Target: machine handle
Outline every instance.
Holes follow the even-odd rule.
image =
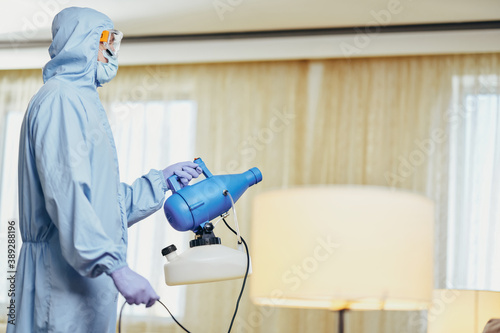
[[[180,180],[178,176],[174,174],[167,179],[167,183],[173,194],[180,190],[182,188]],[[211,172],[210,172],[201,158],[195,158],[194,163],[198,164],[202,170],[205,177],[209,178],[213,176]]]
[[[202,159],[198,157],[194,161],[194,163],[198,164],[202,170],[206,178],[209,178],[213,176],[211,172],[208,169]]]
[[[175,193],[182,188],[181,185],[180,180],[178,176],[174,174],[167,179],[167,183],[173,194]]]

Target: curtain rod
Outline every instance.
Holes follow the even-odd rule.
[[[193,34],[134,36],[125,37],[127,40],[140,42],[143,41],[174,41],[197,40],[237,39],[248,38],[296,37],[301,36],[336,35],[357,34],[359,30],[366,32],[388,33],[403,32],[422,32],[445,31],[470,30],[500,29],[500,20],[494,21],[482,21],[449,23],[418,24],[410,25],[386,25],[350,27],[328,28],[298,29],[234,32]]]
[[[197,41],[212,40],[239,39],[262,38],[285,37],[343,35],[356,34],[360,31],[366,33],[397,33],[420,32],[450,31],[471,30],[500,29],[500,20],[495,20],[491,21],[479,21],[448,23],[417,24],[407,25],[376,25],[352,27],[324,28],[302,29],[276,30],[251,31],[239,32],[208,33],[190,34],[169,34],[157,35],[125,36],[124,39],[128,42],[138,43],[145,42]],[[16,43],[15,47],[25,48],[46,46],[50,45],[51,40],[38,40],[19,43]],[[12,42],[0,41],[0,49],[12,48]]]

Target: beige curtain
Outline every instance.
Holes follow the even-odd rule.
[[[447,250],[446,246],[448,185],[449,146],[448,129],[453,91],[452,84],[453,76],[465,73],[498,73],[500,54],[466,55],[299,61],[185,65],[171,66],[122,67],[115,80],[101,90],[101,99],[108,105],[114,101],[194,99],[198,105],[198,127],[196,155],[202,157],[214,174],[240,172],[254,166],[259,167],[264,175],[263,182],[247,191],[237,204],[238,217],[243,237],[248,239],[250,248],[256,246],[249,237],[251,225],[250,207],[253,196],[268,189],[310,184],[365,184],[398,187],[425,194],[437,202],[436,245],[436,286],[443,286],[449,277],[446,273]],[[336,332],[337,315],[328,311],[255,307],[245,292],[232,332]],[[241,280],[187,286],[186,316],[182,319],[183,325],[195,332],[222,332],[227,331],[241,284]],[[397,332],[422,333],[426,331],[426,314],[422,312],[389,312],[369,311],[347,313],[346,332],[387,333]],[[147,319],[141,324],[128,324],[126,332],[183,332],[173,324]],[[220,225],[216,231],[225,244],[232,246],[235,238]]]

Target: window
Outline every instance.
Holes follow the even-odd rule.
[[[109,117],[117,148],[121,181],[130,183],[153,168],[160,170],[174,163],[187,160],[193,160],[194,154],[196,127],[196,104],[192,101],[175,101],[169,102],[152,101],[144,102],[115,103],[111,105]],[[174,243],[181,252],[188,248],[188,233],[182,233],[171,228],[164,214],[162,209],[145,220],[129,228],[128,262],[131,268],[148,279],[153,287],[176,318],[182,318],[184,312],[185,286],[170,287],[165,284],[164,280],[163,265],[167,262],[161,255],[161,249]],[[155,315],[166,320],[164,307],[156,306],[151,308],[126,306],[124,310],[124,315],[129,321],[135,317],[139,320],[144,316],[149,317]],[[124,303],[120,296],[119,307]]]
[[[498,241],[500,234],[500,109],[498,87],[498,77],[494,75],[484,76],[455,76],[453,83],[454,100],[457,106],[454,119],[450,119],[450,150],[448,217],[448,253],[447,276],[454,280],[450,287],[483,290],[500,290],[500,247]]]
[[[3,244],[2,248],[3,252],[0,258],[0,267],[3,267],[2,272],[7,272],[7,222],[11,220],[15,220],[17,233],[16,246],[16,253],[18,256],[21,245],[21,239],[19,235],[18,218],[18,208],[17,175],[19,135],[24,113],[12,111],[7,113],[6,118],[4,138],[3,156],[4,156],[1,166],[0,208],[0,244]],[[8,301],[7,291],[8,289],[7,280],[4,278],[0,280],[0,290],[6,291],[0,294],[0,304],[6,304]]]

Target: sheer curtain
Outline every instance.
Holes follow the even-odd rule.
[[[456,116],[449,124],[450,137],[449,196],[448,210],[449,214],[448,225],[448,246],[447,287],[458,289],[487,290],[500,291],[500,245],[497,241],[500,237],[500,92],[499,84],[500,76],[499,63],[492,62],[488,64],[497,71],[479,71],[471,68],[453,77],[453,103]]]
[[[29,71],[0,71],[0,183],[0,243],[5,250],[4,255],[0,256],[0,268],[3,272],[7,272],[7,223],[12,220],[16,221],[16,229],[19,230],[18,221],[17,162],[18,146],[20,129],[24,112],[31,97],[38,89],[42,82],[40,70],[31,70]],[[0,294],[0,304],[6,304],[8,301],[7,289],[8,284],[6,279],[0,279],[0,290],[5,291]],[[16,240],[17,252],[18,254],[21,244],[21,240],[19,234]],[[5,322],[6,318],[0,318],[0,322]]]
[[[43,83],[41,70],[25,70],[21,71],[0,71],[0,128],[2,131],[0,137],[0,157],[3,156],[3,149],[6,145],[5,141],[6,127],[5,129],[7,113],[12,111],[25,113],[24,112],[30,99],[37,91]]]
[[[498,246],[494,241],[499,230],[498,209],[498,101],[498,97],[499,54],[464,55],[323,60],[132,67],[122,67],[116,79],[100,90],[101,97],[110,113],[114,102],[130,102],[192,100],[197,104],[196,138],[193,157],[202,156],[213,174],[242,172],[253,166],[260,167],[264,177],[263,182],[247,191],[237,204],[238,218],[243,237],[248,238],[250,249],[255,245],[249,237],[251,225],[250,207],[253,195],[269,189],[310,184],[362,184],[397,187],[425,194],[436,202],[436,287],[459,287],[495,289],[498,271]],[[255,307],[245,293],[233,328],[234,332],[334,332],[337,315],[327,311]],[[187,286],[183,324],[192,331],[220,332],[227,331],[241,285],[240,280]],[[422,312],[370,312],[350,312],[346,319],[347,332],[394,333],[398,332],[421,333],[426,332],[426,314]],[[168,322],[166,312],[161,307],[145,314],[143,326],[132,325],[132,315],[127,316],[127,332],[182,332],[173,324]],[[234,236],[220,224],[215,231],[225,245],[236,247]],[[139,235],[137,244],[148,243],[153,229]],[[157,257],[164,244],[157,244],[151,249],[150,258]],[[160,278],[163,273],[161,264],[148,274]],[[482,117],[486,108],[490,114],[486,125]],[[170,144],[180,143],[177,138],[169,138]],[[159,221],[147,226],[167,224]],[[461,117],[472,121],[460,122]],[[129,139],[138,138],[135,132]]]
[[[20,127],[24,113],[31,96],[35,94],[43,82],[41,76],[41,71],[37,70],[31,70],[27,71],[0,71],[0,128],[1,132],[0,137],[0,196],[6,199],[0,201],[0,226],[3,226],[4,220],[11,218],[18,219],[17,196],[17,162],[18,146]],[[2,243],[3,244],[5,233],[4,228],[0,228],[0,232]],[[1,258],[1,262],[6,258]]]
[[[196,104],[192,101],[160,101],[138,102],[123,101],[110,104],[108,109],[110,123],[114,136],[118,154],[121,180],[129,184],[152,168],[161,169],[173,163],[192,159],[196,135]],[[184,315],[185,286],[172,287],[166,286],[161,272],[165,259],[159,254],[162,248],[174,243],[180,250],[184,250],[188,241],[187,234],[177,232],[170,227],[166,221],[164,213],[160,210],[129,229],[129,243],[127,260],[131,268],[147,278],[159,295],[163,297],[165,302],[174,316],[182,319]],[[163,308],[157,307],[150,309],[134,306],[127,306],[123,313],[130,325],[135,325],[142,329],[144,322],[157,321],[162,322]],[[123,304],[124,298],[120,297],[119,307]],[[167,324],[170,320],[163,320]]]

